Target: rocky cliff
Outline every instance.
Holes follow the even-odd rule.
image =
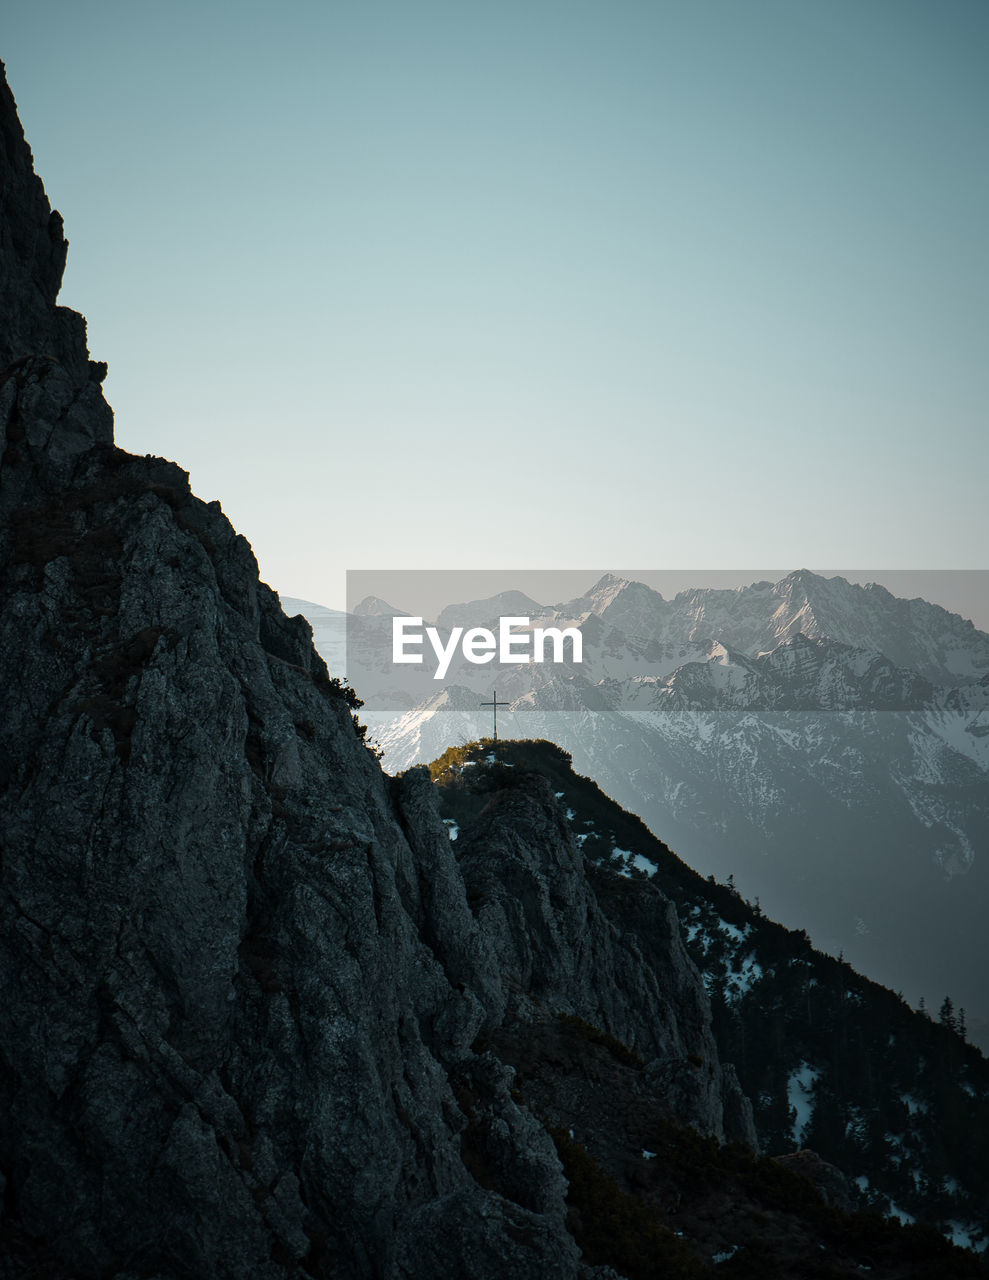
[[[55,305],[67,244],[36,176],[5,81],[0,92],[4,224],[0,230],[0,832],[0,976],[0,1155],[2,1275],[12,1277],[576,1277],[585,1270],[567,1222],[566,1182],[553,1139],[516,1089],[502,1040],[568,1016],[626,1044],[649,1068],[639,1089],[650,1105],[715,1137],[752,1140],[751,1113],[714,1049],[708,1002],[667,900],[652,887],[630,903],[593,885],[554,795],[534,779],[505,793],[459,849],[449,840],[425,769],[392,782],[364,743],[348,689],[329,677],[302,618],[287,619],[217,504],[197,501],[177,465],[118,451],[81,317]]]

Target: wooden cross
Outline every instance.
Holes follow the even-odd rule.
[[[493,741],[497,743],[497,709],[499,705],[496,690],[493,694],[493,701],[489,702],[483,702],[479,705],[483,707],[490,706],[493,708]],[[511,704],[503,702],[500,704],[503,708]]]

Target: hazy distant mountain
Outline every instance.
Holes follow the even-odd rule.
[[[396,608],[380,598],[373,596],[368,596],[361,600],[354,608],[353,612],[356,617],[382,617],[409,616],[403,611]]]
[[[512,616],[527,617],[531,620],[542,616],[546,609],[524,593],[517,591],[505,591],[483,600],[477,600],[462,604],[450,605],[443,609],[437,619],[437,626],[448,628],[459,625],[464,627],[479,626],[488,626],[502,616]]]

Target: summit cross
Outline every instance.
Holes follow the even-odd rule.
[[[493,701],[489,702],[483,702],[480,704],[483,708],[489,706],[493,708],[493,741],[497,744],[497,712],[498,706],[506,707],[510,704],[503,702],[499,704],[496,690],[493,694]]]

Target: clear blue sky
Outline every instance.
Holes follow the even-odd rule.
[[[122,447],[174,457],[252,542],[268,582],[286,594],[341,605],[346,568],[572,567],[743,568],[753,565],[984,569],[989,538],[989,5],[980,0],[717,0],[489,3],[179,2],[5,0],[0,48],[38,166],[72,241],[62,300],[88,315],[93,356],[109,362],[108,390]]]

